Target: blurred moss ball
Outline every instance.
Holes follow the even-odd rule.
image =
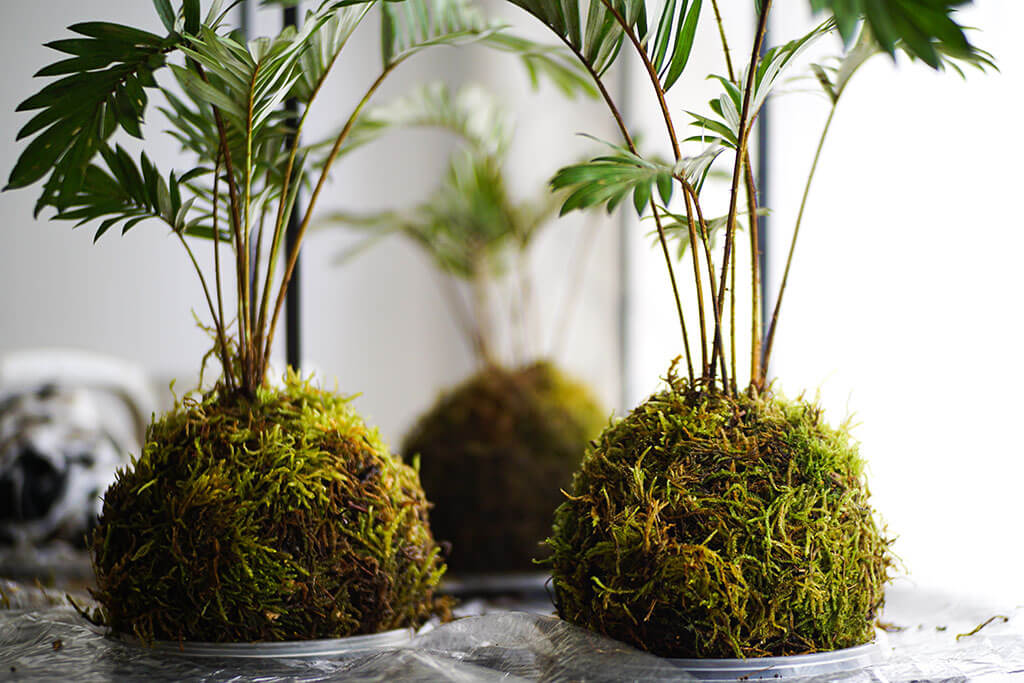
[[[596,437],[608,419],[586,386],[566,376],[549,362],[542,361],[513,370],[491,365],[443,396],[416,424],[401,447],[406,459],[419,455],[422,482],[432,503],[431,522],[437,538],[452,543],[447,565],[456,573],[465,573],[538,570],[532,561],[543,552],[542,542],[550,531],[551,517],[582,458],[588,440]]]

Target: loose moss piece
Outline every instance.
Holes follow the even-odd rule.
[[[437,538],[452,542],[448,563],[455,572],[480,572],[537,569],[532,561],[549,531],[552,514],[581,459],[588,440],[597,435],[608,419],[585,386],[570,379],[548,362],[542,361],[514,370],[491,365],[439,399],[436,405],[417,422],[401,449],[407,458],[420,454],[420,474],[427,494],[435,506],[430,515]]]
[[[93,595],[102,603],[107,623],[116,631],[151,639],[240,642],[341,637],[421,624],[433,612],[432,593],[445,569],[427,523],[427,504],[415,470],[389,453],[375,430],[368,428],[345,399],[317,389],[291,374],[282,390],[261,388],[252,399],[215,393],[188,399],[150,426],[142,455],[109,487],[91,545],[98,588]]]
[[[549,545],[557,609],[562,618],[666,657],[743,657],[792,655],[854,646],[871,640],[873,620],[883,601],[883,586],[893,562],[886,539],[874,520],[862,474],[864,464],[847,432],[824,425],[819,407],[770,396],[732,398],[697,390],[670,374],[668,389],[651,397],[602,434],[587,451],[568,498],[557,510]]]

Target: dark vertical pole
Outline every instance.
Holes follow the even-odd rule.
[[[757,163],[758,207],[770,206],[769,196],[770,186],[770,147],[772,99],[770,95],[763,105],[758,118],[758,144]],[[760,247],[759,264],[761,276],[761,290],[760,294],[762,329],[762,340],[766,338],[769,322],[770,307],[769,294],[771,290],[768,255],[770,250],[769,235],[769,216],[757,216],[758,243]],[[770,21],[762,45],[762,56],[770,44]]]
[[[289,366],[299,371],[301,360],[301,260],[297,258],[286,297],[285,308],[286,340],[286,361]],[[286,249],[285,253],[290,255],[297,241],[300,218],[298,212],[299,201],[296,200],[288,220],[285,243]],[[283,22],[285,26],[298,27],[298,6],[290,6],[283,9]],[[286,108],[291,115],[288,120],[288,125],[294,128],[298,123],[298,101],[291,99],[286,102]]]
[[[631,212],[623,210],[619,212],[618,233],[618,262],[619,280],[618,305],[618,331],[619,351],[617,360],[620,383],[619,403],[624,415],[629,410],[632,397],[631,372],[631,358],[630,329],[632,314],[631,295],[633,286],[630,264],[631,247],[630,249]],[[630,91],[629,70],[623,67],[619,72],[619,101],[626,103],[624,114],[629,119],[631,107],[629,97]]]

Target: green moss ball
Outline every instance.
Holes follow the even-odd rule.
[[[567,500],[558,508],[549,544],[557,609],[564,619],[665,657],[742,657],[791,655],[856,646],[873,639],[873,623],[892,561],[886,540],[873,518],[856,445],[845,432],[824,425],[819,407],[775,398],[727,398],[689,389],[685,383],[671,378],[669,390],[652,396],[623,420],[608,428],[587,452]]]
[[[116,631],[150,639],[247,642],[341,637],[419,625],[432,613],[433,591],[444,569],[427,522],[427,504],[416,471],[388,452],[375,430],[369,429],[343,398],[315,389],[291,375],[283,389],[260,389],[254,398],[210,396],[188,400],[150,426],[143,452],[106,492],[103,510],[91,544],[100,601],[106,621]]]
[[[438,400],[437,404],[416,423],[401,449],[406,458],[419,454],[422,482],[434,507],[430,516],[437,537],[452,543],[448,563],[452,571],[464,573],[537,570],[532,560],[542,552],[541,543],[550,531],[551,517],[582,458],[588,440],[596,437],[608,419],[584,384],[571,380],[547,361],[512,370],[490,365]]]

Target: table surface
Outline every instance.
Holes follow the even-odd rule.
[[[467,617],[446,625],[430,624],[399,650],[390,645],[345,656],[304,659],[241,659],[201,658],[163,653],[115,641],[88,623],[54,595],[6,582],[0,584],[9,608],[0,610],[0,679],[27,680],[71,678],[78,682],[128,680],[277,681],[378,680],[382,681],[659,680],[693,680],[674,664],[574,627],[551,616],[553,608],[541,592],[464,600],[456,614]],[[923,589],[902,581],[889,588],[878,641],[883,658],[876,664],[843,673],[818,673],[789,680],[871,682],[1024,680],[1024,605],[987,605],[963,599],[950,592]]]

